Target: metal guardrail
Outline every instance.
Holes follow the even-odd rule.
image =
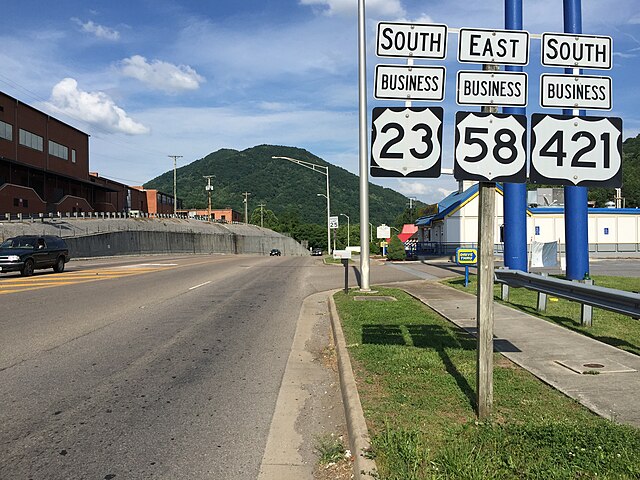
[[[626,315],[636,318],[640,318],[640,294],[615,289],[592,285],[524,272],[519,270],[495,269],[495,275],[496,281],[514,287],[522,287],[580,303]]]

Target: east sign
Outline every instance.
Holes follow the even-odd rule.
[[[458,61],[465,63],[484,64],[519,65],[523,66],[528,64],[529,56],[529,33],[525,31],[499,30],[471,29],[462,28],[459,33],[458,56]]]

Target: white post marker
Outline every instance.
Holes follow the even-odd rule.
[[[377,227],[377,233],[376,237],[379,239],[386,239],[391,237],[391,227],[386,225],[387,224],[384,224]]]

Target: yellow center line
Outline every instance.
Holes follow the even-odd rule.
[[[41,276],[10,278],[4,280],[0,279],[0,295],[8,294],[61,286],[93,282],[91,281],[107,280],[173,269],[182,267],[216,263],[229,259],[225,257],[178,265],[159,265],[151,268],[148,264],[139,266],[133,265],[126,268],[112,267],[103,270],[99,269],[68,271],[63,274],[56,274],[56,276]]]

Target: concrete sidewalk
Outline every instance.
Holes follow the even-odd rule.
[[[640,427],[640,357],[515,309],[496,303],[494,311],[494,348],[515,363],[529,371],[546,383],[579,402],[597,414],[613,421]],[[423,280],[397,283],[393,285],[403,289],[460,327],[472,333],[476,334],[476,297],[436,282]],[[588,374],[596,371],[600,374]]]

